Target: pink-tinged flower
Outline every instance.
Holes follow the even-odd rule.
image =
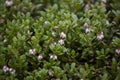
[[[66,34],[63,32],[60,33],[60,38],[63,39],[67,38],[66,37]]]
[[[64,41],[65,40],[61,39],[57,42],[61,45],[64,45]]]
[[[3,71],[5,72],[9,71],[9,67],[5,65],[3,67]]]
[[[7,7],[11,7],[13,4],[13,0],[6,0],[5,3],[5,4]]]
[[[50,59],[57,60],[57,56],[55,55],[50,55]]]
[[[88,32],[94,31],[89,27],[85,29],[85,33],[90,33]]]
[[[48,71],[49,76],[53,76],[54,71],[51,69]]]
[[[32,55],[36,54],[36,49],[30,49],[29,52],[29,54],[34,54]]]
[[[16,73],[15,72],[15,69],[11,68],[9,68],[9,72],[12,74]]]
[[[40,60],[44,59],[43,58],[43,56],[42,55],[38,55],[37,59]]]
[[[114,51],[118,54],[120,54],[120,48],[119,48]]]
[[[9,67],[5,65],[3,68],[3,71],[6,72],[11,72],[9,73],[14,74],[15,73],[15,69],[11,68],[9,68]]]
[[[97,39],[100,40],[101,40],[105,37],[104,36],[102,31],[101,33],[97,35]]]

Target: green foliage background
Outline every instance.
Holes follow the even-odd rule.
[[[120,0],[109,0],[105,3],[100,0],[14,0],[14,5],[9,8],[5,7],[5,0],[0,0],[0,80],[57,80],[58,78],[62,80],[78,80],[82,79],[87,80],[120,80],[120,55],[115,52],[116,49],[120,48]],[[5,73],[3,70],[4,65],[14,68],[16,70],[15,74],[11,74],[8,72]],[[61,46],[58,42],[60,39],[59,35],[63,31],[66,35],[65,44]],[[88,23],[94,31],[86,34],[85,31],[84,23]],[[102,31],[104,33],[104,37],[102,41],[97,40],[97,34]],[[51,53],[57,55],[58,59],[56,60],[51,60],[50,57]],[[36,50],[36,55],[29,54],[29,50],[33,48],[37,49]],[[40,53],[43,57],[43,60],[38,60],[37,57]],[[85,10],[85,5],[90,4],[90,10]],[[49,76],[49,72],[51,69],[53,72],[53,76]],[[54,30],[57,36],[53,38],[52,33]],[[55,41],[57,45],[52,45]],[[109,21],[109,24],[106,24],[106,21]]]

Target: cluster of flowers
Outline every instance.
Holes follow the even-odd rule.
[[[60,40],[58,41],[60,45],[64,45],[65,44],[64,41],[65,37],[66,39],[66,34],[63,32],[61,32],[60,35]]]
[[[57,42],[61,45],[64,45],[66,43],[64,41],[66,37],[66,34],[63,32],[61,32],[60,35],[60,40]],[[36,49],[30,49],[29,52],[29,54],[31,54],[35,55],[36,53]],[[53,54],[51,56],[50,54],[50,59],[55,60],[57,60],[57,55]],[[43,56],[41,55],[39,55],[37,56],[38,60],[42,60],[43,58]],[[53,30],[52,35],[54,37],[56,37],[56,34]],[[56,45],[56,42],[54,42],[53,45]],[[49,22],[44,22],[47,24]]]
[[[30,49],[29,52],[29,54],[35,55],[36,53],[36,49],[32,48],[34,49]],[[38,55],[37,58],[38,60],[42,60],[43,58],[43,56],[42,55]]]
[[[9,73],[13,74],[15,73],[15,69],[11,68],[7,67],[9,66],[4,65],[3,67],[3,71],[6,73],[7,72],[11,72]]]
[[[64,45],[65,44],[64,40],[65,42],[66,34],[63,32],[61,32],[60,35],[60,40],[57,42],[61,45]],[[54,38],[58,35],[56,35],[56,30],[58,27],[59,26],[55,26],[54,30],[52,31],[52,35]],[[49,21],[47,21],[43,22],[47,25],[49,24]],[[56,43],[55,42],[55,44],[56,44]]]
[[[85,33],[89,33],[90,32],[94,30],[87,24],[89,23],[84,23],[85,31]],[[100,32],[97,36],[98,41],[99,40],[101,40],[105,37],[104,36],[103,32]]]
[[[29,52],[29,54],[35,55],[36,53],[36,49],[30,49]],[[57,56],[54,54],[52,55],[50,55],[50,59],[55,60],[57,60]],[[37,58],[38,60],[42,60],[43,58],[43,56],[42,55],[38,55]]]
[[[57,42],[61,45],[64,45],[66,43],[64,41],[66,37],[66,34],[63,32],[61,32],[60,35],[60,40]],[[53,30],[52,35],[54,37],[56,37],[56,34]]]

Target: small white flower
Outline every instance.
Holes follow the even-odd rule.
[[[11,71],[11,74],[14,74],[15,72],[15,70]]]
[[[3,66],[3,71],[5,72],[9,71],[9,66],[8,68],[5,64],[5,66]]]
[[[57,60],[57,56],[56,55],[52,55],[51,54],[50,59]]]
[[[108,20],[106,20],[106,25],[109,26],[110,24]]]
[[[105,37],[104,36],[102,31],[101,33],[97,35],[97,39],[100,40],[101,40]]]
[[[85,79],[81,79],[79,80],[83,80]]]
[[[4,43],[7,42],[7,39],[4,39],[3,41]]]
[[[29,54],[33,54],[33,56],[36,52],[36,49],[30,49],[29,52]]]
[[[86,4],[84,8],[86,10],[90,10],[90,5],[88,4]]]
[[[60,33],[60,38],[63,39],[67,38],[66,37],[66,34],[63,32]]]
[[[53,45],[56,45],[58,43],[54,42]]]
[[[92,31],[92,29],[88,27],[88,28],[85,29],[85,33],[88,33]]]
[[[13,4],[13,0],[6,0],[5,3],[5,4],[7,7],[11,7]]]
[[[47,25],[48,23],[49,25],[49,21],[48,21],[43,22]]]
[[[37,58],[38,60],[42,60],[43,58],[42,54],[41,56],[40,54]]]
[[[56,37],[56,34],[53,30],[52,35],[54,37]]]
[[[102,0],[102,2],[106,3],[107,1],[106,0]]]
[[[58,43],[54,42],[50,45],[52,46],[56,46],[56,44]]]
[[[84,27],[87,28],[89,27],[88,23],[84,23]]]
[[[61,39],[57,42],[61,45],[64,45],[64,40]]]
[[[120,48],[119,48],[114,51],[118,54],[120,54]]]
[[[50,69],[48,73],[50,75],[48,76],[53,76],[53,72],[54,73],[52,69]]]
[[[11,68],[9,68],[10,73],[13,69]]]
[[[15,69],[11,68],[10,67],[9,71],[12,75],[13,74],[15,73]]]

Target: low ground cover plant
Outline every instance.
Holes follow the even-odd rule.
[[[119,0],[5,0],[1,0],[0,3],[0,80],[120,80],[120,23],[120,10]]]

